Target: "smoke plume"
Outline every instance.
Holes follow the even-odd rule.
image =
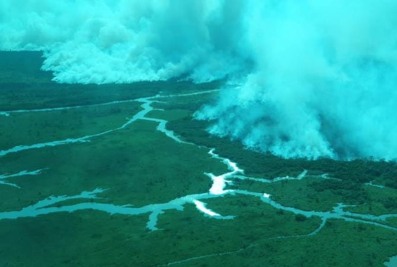
[[[206,106],[196,113],[196,119],[212,120],[211,133],[241,141],[248,147],[288,158],[295,157],[317,158],[326,157],[346,159],[364,157],[393,160],[397,158],[397,92],[397,2],[392,0],[325,0],[281,1],[267,0],[80,0],[2,0],[0,4],[0,50],[43,50],[45,55],[43,69],[53,71],[57,82],[68,83],[121,83],[145,80],[164,80],[176,77],[188,77],[199,83],[224,78],[228,81],[217,102]]]

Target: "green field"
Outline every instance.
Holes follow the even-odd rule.
[[[287,160],[245,149],[240,143],[228,139],[211,136],[205,131],[210,123],[193,119],[194,114],[202,105],[216,101],[222,81],[200,84],[183,81],[140,82],[135,84],[91,85],[57,84],[51,81],[52,74],[40,71],[41,54],[36,52],[0,52],[0,59],[0,267],[93,266],[276,266],[381,266],[393,256],[397,255],[397,165],[393,162],[362,160],[343,162],[327,159],[312,161],[297,159]],[[226,174],[227,183],[220,194],[208,193],[214,184],[209,173],[219,177]],[[219,215],[212,215],[200,209],[196,201],[206,204],[206,208]],[[235,163],[245,172],[233,171],[227,159]],[[166,130],[156,128],[166,122]]]

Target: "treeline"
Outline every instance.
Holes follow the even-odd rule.
[[[356,189],[358,184],[363,184],[379,178],[389,187],[397,188],[397,165],[395,162],[375,161],[368,159],[364,159],[348,161],[340,161],[324,158],[316,160],[296,159],[285,159],[255,151],[245,149],[239,142],[233,142],[226,138],[220,138],[208,134],[205,130],[209,126],[209,122],[192,120],[189,118],[178,121],[169,122],[169,128],[177,133],[187,140],[198,144],[213,148],[223,156],[237,162],[241,168],[245,169],[247,174],[269,178],[287,175],[296,175],[302,172],[302,170],[308,170],[310,174],[321,174],[326,173],[330,176],[346,181],[346,184],[340,185],[347,190]],[[330,182],[323,185],[335,187],[337,183]]]
[[[334,194],[342,197],[344,203],[354,204],[354,205],[358,204],[362,204],[368,202],[369,197],[367,192],[364,188],[364,184],[360,183],[350,180],[340,180],[331,179],[327,180],[316,181],[311,183],[308,185],[313,188],[315,191],[320,192],[327,190],[331,191]]]

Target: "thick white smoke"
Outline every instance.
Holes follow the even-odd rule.
[[[188,75],[198,81],[212,80],[227,75],[232,70],[242,68],[241,58],[234,56],[234,50],[240,34],[240,0],[228,1],[198,0],[82,0],[78,1],[68,0],[1,0],[0,5],[0,49],[5,50],[32,49],[45,51],[46,60],[43,69],[55,71],[55,81],[70,83],[95,83],[130,82],[144,80],[163,80],[184,75]],[[230,32],[226,30],[232,28]]]
[[[56,82],[85,83],[131,82],[141,80],[161,80],[182,76],[189,77],[198,82],[228,77],[229,82],[217,103],[205,107],[196,114],[197,118],[213,120],[212,133],[241,140],[246,146],[285,157],[298,157],[317,158],[322,156],[340,158],[369,157],[391,159],[397,158],[397,88],[397,2],[393,0],[321,0],[278,0],[96,0],[35,0],[1,0],[0,5],[0,50],[36,49],[45,51],[44,69],[54,71]]]

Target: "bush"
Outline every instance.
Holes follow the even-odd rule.
[[[301,214],[296,214],[295,216],[295,220],[299,222],[302,222],[306,220],[307,218],[307,217]]]

